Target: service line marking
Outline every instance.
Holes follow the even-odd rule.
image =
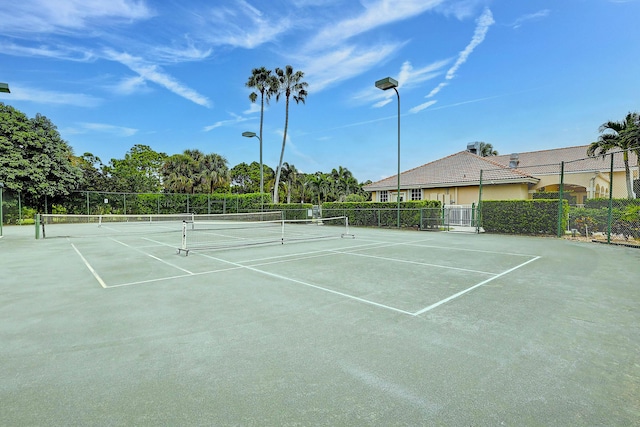
[[[169,262],[162,259],[144,251],[120,241],[114,238],[108,238],[111,240],[126,247],[136,251],[154,259],[167,265],[182,271],[190,275],[194,275],[195,273]]]
[[[408,315],[414,316],[413,313],[390,306],[378,303],[348,294],[330,289],[292,278],[278,274],[269,272],[253,267],[240,264],[235,262],[229,261],[201,253],[197,254],[220,262],[226,263],[261,274],[276,278],[282,280],[291,282],[340,296],[358,301],[364,303]]]
[[[418,316],[427,312],[437,307],[461,296],[464,294],[469,292],[494,280],[512,272],[524,266],[541,258],[540,256],[536,256],[536,257],[516,266],[497,275],[468,288],[433,304],[418,311],[411,315]]]

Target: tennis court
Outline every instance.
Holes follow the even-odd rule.
[[[640,420],[639,250],[559,239],[355,228],[346,231],[341,224],[305,224],[323,231],[312,240],[290,239],[241,247],[204,245],[182,254],[184,227],[165,224],[139,232],[137,223],[121,230],[109,223],[112,232],[61,232],[58,237],[34,240],[32,228],[5,227],[5,237],[0,240],[0,340],[0,423],[7,425],[495,425],[634,425]],[[72,230],[103,228],[106,224],[78,224]],[[222,229],[215,231],[217,238],[228,233]]]

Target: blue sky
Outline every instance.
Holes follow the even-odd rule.
[[[401,103],[401,167],[404,171],[465,149],[468,142],[486,141],[503,154],[587,144],[598,138],[598,126],[608,120],[622,120],[628,111],[640,111],[640,0],[267,0],[164,0],[33,0],[0,3],[0,80],[9,83],[12,94],[0,94],[0,100],[34,117],[37,112],[51,119],[77,156],[90,151],[106,163],[112,158],[122,158],[134,144],[145,144],[170,155],[190,149],[219,153],[233,165],[258,160],[259,140],[242,138],[242,131],[259,131],[259,109],[250,103],[246,83],[253,67],[283,68],[288,64],[304,72],[309,86],[306,104],[291,104],[289,134],[284,160],[307,174],[346,166],[359,181],[383,179],[397,172],[397,102],[395,92],[375,89],[374,81],[389,76],[398,80]],[[275,169],[278,163],[284,124],[284,103],[273,100],[264,114],[264,163]]]

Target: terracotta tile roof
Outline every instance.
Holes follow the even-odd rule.
[[[402,188],[416,188],[453,186],[478,185],[480,177],[480,171],[483,170],[483,179],[502,182],[527,182],[536,183],[538,179],[526,173],[495,162],[491,159],[478,156],[467,151],[462,151],[449,156],[401,173],[400,178]],[[397,188],[397,174],[363,187],[368,191]]]
[[[560,173],[560,164],[565,161],[565,173],[591,171],[598,171],[607,172],[610,167],[610,158],[594,157],[587,157],[588,145],[518,153],[518,163],[517,168],[509,168],[511,154],[488,157],[480,157],[465,150],[401,173],[400,178],[402,188],[427,188],[472,185],[478,185],[480,177],[480,171],[483,170],[483,180],[503,183],[519,183],[523,182],[534,183],[540,181],[536,176]],[[384,190],[397,188],[397,176],[395,175],[368,185],[363,188],[368,191]],[[623,157],[620,153],[614,156],[614,170],[624,170]],[[629,166],[638,165],[635,153],[629,153]]]
[[[607,172],[610,168],[610,157],[604,159],[600,156],[596,157],[587,157],[587,150],[589,145],[578,146],[536,151],[520,153],[517,153],[519,162],[518,167],[521,170],[533,175],[554,174],[558,174],[560,170],[560,163],[565,161],[565,172],[598,171]],[[511,154],[490,157],[497,163],[507,166],[509,165]],[[623,157],[621,153],[614,156],[614,170],[624,170]],[[630,166],[636,165],[637,161],[634,153],[630,153],[629,158],[629,162]]]

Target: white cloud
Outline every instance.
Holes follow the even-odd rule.
[[[129,137],[135,135],[138,131],[138,129],[112,125],[100,123],[80,123],[81,127],[86,130],[94,131],[112,134],[116,136],[123,137]]]
[[[524,22],[528,21],[541,19],[547,17],[550,13],[550,9],[546,9],[530,14],[524,15],[515,20],[510,26],[515,29],[519,28]]]
[[[426,98],[430,98],[434,96],[439,93],[442,89],[448,85],[448,83],[446,82],[442,82],[432,90],[426,97]]]
[[[379,108],[384,106],[388,104],[392,101],[391,97],[389,97],[385,99],[377,102],[372,106],[375,108]]]
[[[474,15],[478,9],[482,7],[486,0],[455,0],[453,1],[448,1],[441,4],[437,9],[437,10],[445,15],[451,15],[455,16],[458,20],[463,20],[470,17]]]
[[[102,23],[118,21],[129,23],[135,20],[149,19],[154,14],[146,5],[144,1],[130,0],[68,0],[55,2],[48,0],[30,0],[28,1],[14,2],[6,1],[0,3],[0,13],[5,19],[0,20],[0,32],[21,34],[28,33],[65,33],[89,28],[93,30],[92,23],[99,19]]]
[[[126,53],[120,53],[110,50],[106,50],[105,53],[109,59],[119,62],[139,74],[139,76],[145,80],[153,82],[182,97],[199,105],[209,107],[211,103],[209,99],[190,88],[184,85],[171,76],[162,71],[160,67],[153,64],[149,64],[141,58],[130,55]]]
[[[255,103],[250,103],[250,105],[248,109],[243,112],[243,114],[253,114],[258,113],[261,111],[261,107],[259,102],[258,101]],[[265,112],[267,109],[266,103],[265,102]]]
[[[397,44],[387,44],[370,46],[365,48],[353,46],[345,46],[325,54],[321,54],[303,59],[305,74],[309,83],[309,89],[316,93],[337,82],[349,79],[370,69],[375,65],[385,60],[403,45],[399,43]]]
[[[425,103],[419,105],[410,109],[409,112],[414,114],[427,108],[437,103],[437,101],[436,100],[432,100]]]
[[[68,93],[38,89],[12,84],[10,89],[12,94],[7,94],[12,101],[27,101],[40,104],[57,105],[66,105],[82,107],[96,107],[103,103],[101,99],[89,95],[76,93]]]
[[[433,8],[440,4],[444,0],[380,0],[363,4],[365,8],[364,12],[356,17],[342,20],[333,25],[328,26],[320,30],[316,36],[306,45],[305,50],[320,50],[333,47],[337,44],[354,36],[384,25],[413,17]]]
[[[206,126],[202,129],[206,132],[210,131],[217,128],[231,125],[244,122],[251,119],[232,113],[228,113],[233,117],[233,119],[218,121],[212,125]]]
[[[465,63],[470,55],[475,49],[479,45],[483,42],[490,27],[495,23],[491,11],[487,8],[478,19],[475,31],[471,41],[462,52],[461,51],[456,62],[448,71],[446,75],[446,79],[449,80],[455,77],[455,74],[461,65]]]

